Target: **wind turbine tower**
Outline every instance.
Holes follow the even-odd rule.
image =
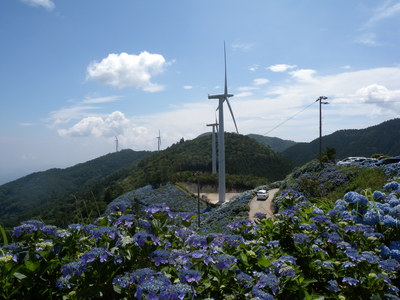
[[[161,143],[161,138],[160,131],[159,129],[159,133],[158,137],[156,137],[158,140],[158,151],[160,151]]]
[[[212,174],[216,174],[217,173],[216,160],[216,138],[215,134],[216,130],[218,133],[218,123],[216,122],[212,124],[207,124],[207,126],[211,126],[212,128]]]
[[[118,140],[117,136],[115,136],[116,150],[117,153],[118,151]]]
[[[223,105],[224,101],[226,101],[234,122],[237,133],[238,131],[236,123],[231,106],[230,105],[228,98],[235,96],[228,93],[227,82],[226,54],[225,42],[224,44],[224,51],[225,73],[225,80],[224,93],[216,95],[208,95],[208,99],[218,99],[219,101],[218,107],[219,113],[219,120],[218,143],[218,163],[219,183],[218,181],[219,199],[218,204],[221,204],[225,202],[226,185],[225,170],[225,153],[224,130],[224,120]]]

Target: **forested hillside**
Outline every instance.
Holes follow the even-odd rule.
[[[127,168],[131,168],[140,160],[151,153],[143,151],[137,152],[130,150],[124,150],[119,152],[108,154],[99,158],[64,169],[51,169],[46,171],[34,173],[6,184],[0,186],[0,225],[7,226],[16,224],[21,220],[25,218],[29,218],[37,212],[41,212],[46,205],[52,205],[57,198],[69,195],[74,192],[85,187],[94,185],[106,177],[116,172]]]
[[[343,130],[337,131],[322,138],[323,151],[328,147],[336,149],[336,157],[339,159],[350,156],[370,156],[373,154],[379,153],[391,156],[395,156],[400,154],[400,119],[393,119],[374,126],[363,129]],[[318,138],[309,143],[299,143],[281,152],[286,156],[296,163],[297,165],[301,165],[315,158],[319,151],[319,140]]]
[[[291,140],[285,140],[275,137],[271,137],[255,134],[248,134],[247,136],[255,140],[264,145],[269,147],[273,150],[278,152],[282,152],[292,146],[296,144],[296,142]]]
[[[170,181],[174,182],[179,181],[190,181],[196,179],[192,176],[196,172],[201,172],[200,178],[204,183],[211,184],[216,184],[216,176],[211,176],[212,163],[211,156],[211,135],[201,136],[196,139],[176,144],[167,149],[141,161],[137,169],[120,184],[126,184],[130,186],[142,186],[149,183],[153,184],[164,183]],[[225,133],[226,163],[226,171],[228,175],[228,180],[227,184],[233,187],[245,189],[250,188],[258,184],[277,180],[281,179],[291,171],[293,167],[293,163],[288,159],[279,153],[275,152],[252,139],[242,135],[230,133]]]

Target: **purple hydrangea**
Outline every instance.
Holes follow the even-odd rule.
[[[154,263],[156,266],[160,266],[160,264],[168,264],[169,262],[170,252],[162,249],[157,249],[159,250],[155,250],[151,255],[152,260],[153,258]]]
[[[61,272],[64,277],[65,277],[68,275],[75,275],[79,276],[88,269],[85,263],[86,262],[79,260],[81,261],[74,261],[66,264],[61,267]]]
[[[293,241],[296,243],[300,243],[300,244],[309,242],[310,238],[307,234],[303,233],[298,233],[300,234],[294,234],[293,237]]]
[[[183,270],[179,275],[180,279],[182,283],[188,282],[189,283],[196,282],[194,283],[199,283],[201,279],[201,274],[199,271],[195,270],[190,270],[190,269],[188,270]]]
[[[338,286],[338,282],[335,280],[331,280],[329,281],[328,282],[328,288],[331,292],[335,292],[336,293],[340,291],[340,288]]]
[[[108,257],[109,257],[113,256],[109,250],[104,248],[99,247],[97,248],[93,248],[87,252],[83,254],[80,258],[80,260],[86,264],[92,262],[98,258],[100,262],[104,262],[107,261]]]
[[[230,255],[224,254],[220,254],[215,256],[216,266],[219,270],[227,269],[231,267],[232,264],[236,263],[237,259],[236,257]]]
[[[359,282],[359,280],[355,278],[344,276],[346,277],[343,277],[342,281],[343,283],[347,283],[351,286],[356,286]]]
[[[133,239],[136,245],[143,247],[146,243],[147,242],[151,243],[153,245],[160,245],[159,239],[156,236],[145,231],[139,231],[134,235]]]
[[[122,224],[124,226],[128,227],[128,228],[132,227],[132,226],[136,220],[135,216],[132,214],[128,214],[120,217],[118,219],[114,221],[114,226],[118,226]]]

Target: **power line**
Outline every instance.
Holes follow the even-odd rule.
[[[305,107],[301,110],[290,117],[277,125],[270,130],[266,133],[263,135],[266,135],[273,131],[274,130],[278,128],[284,124],[288,121],[292,119],[298,115],[311,106],[317,102],[315,101],[312,102],[312,103]]]

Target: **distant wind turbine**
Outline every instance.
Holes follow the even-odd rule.
[[[116,150],[117,153],[118,151],[118,140],[117,136],[115,136]]]
[[[225,154],[224,131],[224,123],[223,104],[226,100],[229,109],[232,116],[233,121],[235,125],[236,131],[238,133],[236,122],[228,98],[233,97],[233,94],[228,94],[227,79],[226,54],[225,42],[224,44],[224,51],[225,73],[225,79],[224,94],[212,95],[208,95],[208,99],[219,99],[218,111],[219,109],[219,122],[218,145],[218,158],[219,188],[219,199],[218,204],[224,203],[225,199],[226,184],[225,173]]]
[[[217,173],[216,160],[216,140],[215,133],[218,132],[218,124],[216,119],[215,123],[209,124],[206,125],[212,127],[212,174],[216,174]]]
[[[161,139],[160,130],[159,133],[158,137],[156,137],[158,140],[158,151],[160,151],[161,145]]]

